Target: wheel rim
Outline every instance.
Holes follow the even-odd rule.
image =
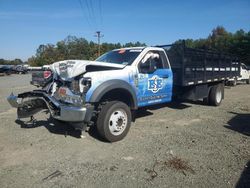
[[[222,94],[221,90],[220,90],[216,92],[216,102],[219,103],[220,103],[222,98]]]
[[[111,133],[112,134],[116,136],[117,136],[123,133],[127,126],[128,121],[127,118],[127,114],[124,110],[120,109],[116,110],[111,114],[111,115],[109,119],[109,129]]]

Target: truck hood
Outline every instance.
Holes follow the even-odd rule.
[[[126,65],[115,64],[113,63],[99,62],[95,61],[79,60],[63,60],[65,61],[61,61],[53,63],[50,67],[51,70],[62,79],[65,80],[70,80],[75,77],[80,75],[86,72],[101,71],[110,70],[114,70],[123,69]]]

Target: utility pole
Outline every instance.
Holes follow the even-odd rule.
[[[98,58],[100,55],[100,46],[101,48],[100,44],[100,40],[103,36],[104,38],[104,35],[101,35],[101,31],[97,31],[95,37],[97,37],[98,43]]]

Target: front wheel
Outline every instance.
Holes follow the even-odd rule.
[[[117,101],[113,101],[107,103],[102,107],[97,119],[97,130],[101,137],[110,142],[114,142],[122,140],[127,134],[130,128],[131,122],[131,111],[127,105],[125,103]]]

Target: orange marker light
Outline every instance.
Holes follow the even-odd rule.
[[[66,89],[64,88],[59,88],[59,93],[61,96],[65,96],[66,94]]]
[[[122,49],[117,53],[122,54],[126,52],[126,50],[124,49]]]

